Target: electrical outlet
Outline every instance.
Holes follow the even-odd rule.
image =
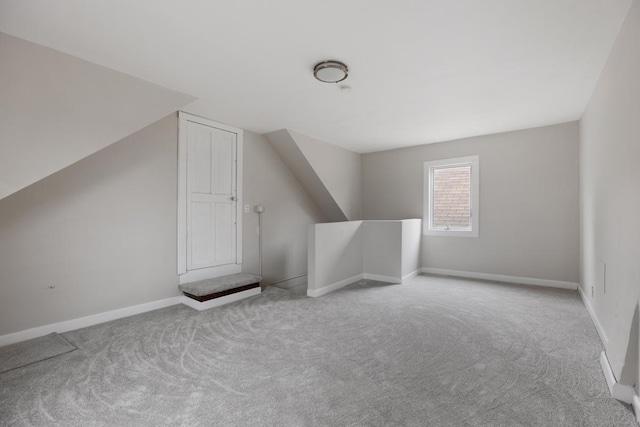
[[[592,292],[591,293],[592,299],[594,296],[594,286],[592,286],[591,289]]]
[[[247,204],[245,205],[244,206],[244,213],[246,214],[250,213],[250,206],[251,205]]]

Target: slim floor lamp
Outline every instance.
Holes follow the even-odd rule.
[[[262,205],[255,205],[254,210],[258,215],[258,220],[259,218],[258,224],[259,246],[259,254],[258,252],[259,260],[259,276],[263,277],[262,276],[262,227],[263,229],[262,222],[262,215],[266,208]]]

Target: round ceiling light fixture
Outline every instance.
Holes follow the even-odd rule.
[[[336,83],[340,82],[344,80],[348,77],[348,67],[344,63],[337,61],[330,60],[318,63],[314,68],[314,77],[318,80],[322,82],[329,83]]]

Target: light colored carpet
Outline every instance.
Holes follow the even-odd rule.
[[[262,295],[201,313],[181,305],[64,334],[79,350],[46,361],[0,374],[0,425],[222,425],[333,426],[352,425],[393,426],[635,426],[633,412],[610,397],[598,361],[601,345],[586,310],[575,292],[420,276],[401,286],[364,281],[314,300],[296,292],[269,287]]]
[[[6,346],[0,347],[0,373],[5,372],[67,353],[76,349],[70,344],[60,335],[53,333],[48,335],[34,339]]]

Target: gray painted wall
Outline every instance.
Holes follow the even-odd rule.
[[[284,164],[293,174],[318,207],[323,213],[327,221],[335,222],[338,221],[344,221],[348,219],[346,213],[340,206],[312,165],[301,149],[300,145],[296,142],[289,130],[284,129],[263,135],[276,151],[282,160]]]
[[[0,201],[0,335],[30,328],[162,299],[178,295],[176,266],[177,180],[177,114],[172,115]],[[264,225],[264,274],[266,284],[306,273],[307,225],[326,220],[271,146],[262,136],[249,132],[244,133],[244,204],[265,204]],[[257,213],[243,214],[244,271],[257,272]]]
[[[638,337],[630,340],[633,315],[638,303],[640,283],[640,168],[638,164],[640,153],[640,3],[636,0],[632,6],[582,119],[580,128],[581,136],[580,150],[581,164],[581,286],[605,332],[607,356],[617,379],[627,384],[636,383],[637,360],[627,360],[630,355],[637,354],[637,349],[627,347],[629,342],[634,343]],[[606,295],[603,281],[601,261],[606,264]],[[590,297],[593,286],[594,297]]]
[[[422,266],[435,268],[573,282],[578,282],[579,208],[578,123],[573,122],[565,124],[374,153],[363,154],[363,219],[390,219],[421,218],[423,214],[423,161],[479,154],[480,158],[480,237],[423,237]]]
[[[336,222],[315,224],[308,227],[309,254],[308,263],[309,268],[308,295],[317,296],[339,287],[344,286],[361,277],[370,279],[388,281],[392,283],[402,283],[402,276],[418,271],[419,263],[421,219],[409,219],[407,220],[383,220]]]
[[[191,102],[194,98],[88,62],[46,47],[0,33],[0,95],[0,198],[7,196],[145,127]]]
[[[362,224],[362,271],[369,274],[400,278],[402,277],[402,260],[403,232],[402,234],[403,223],[399,221],[364,221]]]
[[[0,335],[29,328],[166,298],[178,295],[176,270],[177,118],[174,114],[0,201]]]
[[[251,204],[251,214],[243,214],[243,272],[258,273],[258,215],[253,211],[253,207],[258,204],[264,205],[263,222],[263,267],[264,285],[285,279],[289,279],[307,273],[307,228],[309,224],[324,222],[326,218],[264,136],[244,131],[244,161],[243,204]],[[283,285],[305,282],[307,277]]]
[[[422,265],[420,254],[421,244],[422,219],[407,219],[402,222],[402,277],[412,274],[421,269]]]
[[[361,219],[361,192],[362,186],[361,181],[362,177],[361,170],[361,155],[346,149],[337,146],[293,131],[289,131],[314,170],[347,217],[351,221]]]
[[[363,273],[363,236],[362,221],[350,221],[348,222],[336,222],[316,224],[308,227],[308,239],[311,247],[308,261],[309,269],[308,292],[317,291],[340,282],[359,276]]]

